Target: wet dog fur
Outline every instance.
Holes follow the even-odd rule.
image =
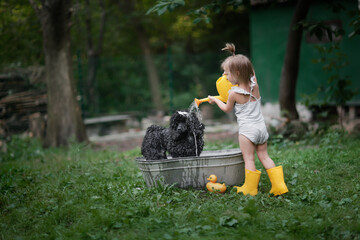
[[[174,158],[180,157],[199,156],[203,149],[204,145],[204,132],[205,126],[199,120],[195,112],[181,111],[177,111],[171,116],[169,129],[155,124],[148,127],[142,143],[141,152],[146,160],[156,160],[167,159],[167,153],[171,155]]]

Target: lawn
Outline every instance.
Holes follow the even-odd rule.
[[[254,197],[239,195],[229,188],[225,194],[214,194],[204,190],[180,189],[170,186],[147,188],[134,160],[140,153],[140,148],[121,153],[111,150],[95,151],[88,146],[74,143],[67,149],[42,149],[38,141],[16,137],[8,145],[8,152],[0,154],[0,239],[360,239],[360,200],[359,196],[360,184],[360,138],[348,135],[338,131],[328,131],[321,135],[311,136],[297,143],[275,137],[270,141],[269,154],[278,165],[283,165],[285,177],[290,192],[280,197],[269,196],[270,183],[264,169],[257,162],[257,166],[262,172],[258,195]],[[237,148],[237,143],[206,143],[206,149]]]

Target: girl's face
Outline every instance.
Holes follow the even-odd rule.
[[[228,80],[234,85],[238,84],[238,76],[234,76],[233,73],[232,75],[228,68],[224,67],[224,71],[223,75],[226,75]]]

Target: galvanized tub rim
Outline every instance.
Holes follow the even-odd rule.
[[[170,156],[171,157],[167,159],[155,160],[147,160],[143,157],[140,157],[136,158],[136,161],[142,164],[159,164],[175,162],[181,160],[191,161],[195,161],[203,159],[206,159],[210,157],[210,155],[199,155],[201,156],[197,156],[183,157],[173,158]],[[226,156],[230,156],[229,157],[240,154],[242,155],[242,153],[240,149],[235,148],[235,149],[214,150],[205,151],[201,154],[213,152],[218,152],[222,151],[225,153],[227,153]],[[218,155],[220,156],[211,156],[211,159],[216,159],[223,158],[223,155]]]

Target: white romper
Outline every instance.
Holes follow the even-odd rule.
[[[252,94],[254,86],[257,84],[254,80],[254,77],[252,77],[250,86],[251,88],[250,92],[247,91],[239,87],[232,87],[229,92],[233,91],[234,92],[246,95],[250,95],[249,101],[245,104],[241,104],[235,103],[234,110],[235,108],[235,115],[236,115],[239,128],[239,134],[243,135],[256,145],[260,144],[264,144],[267,140],[269,136],[261,110],[261,97],[257,98]],[[251,101],[251,97],[255,99],[255,101]]]

